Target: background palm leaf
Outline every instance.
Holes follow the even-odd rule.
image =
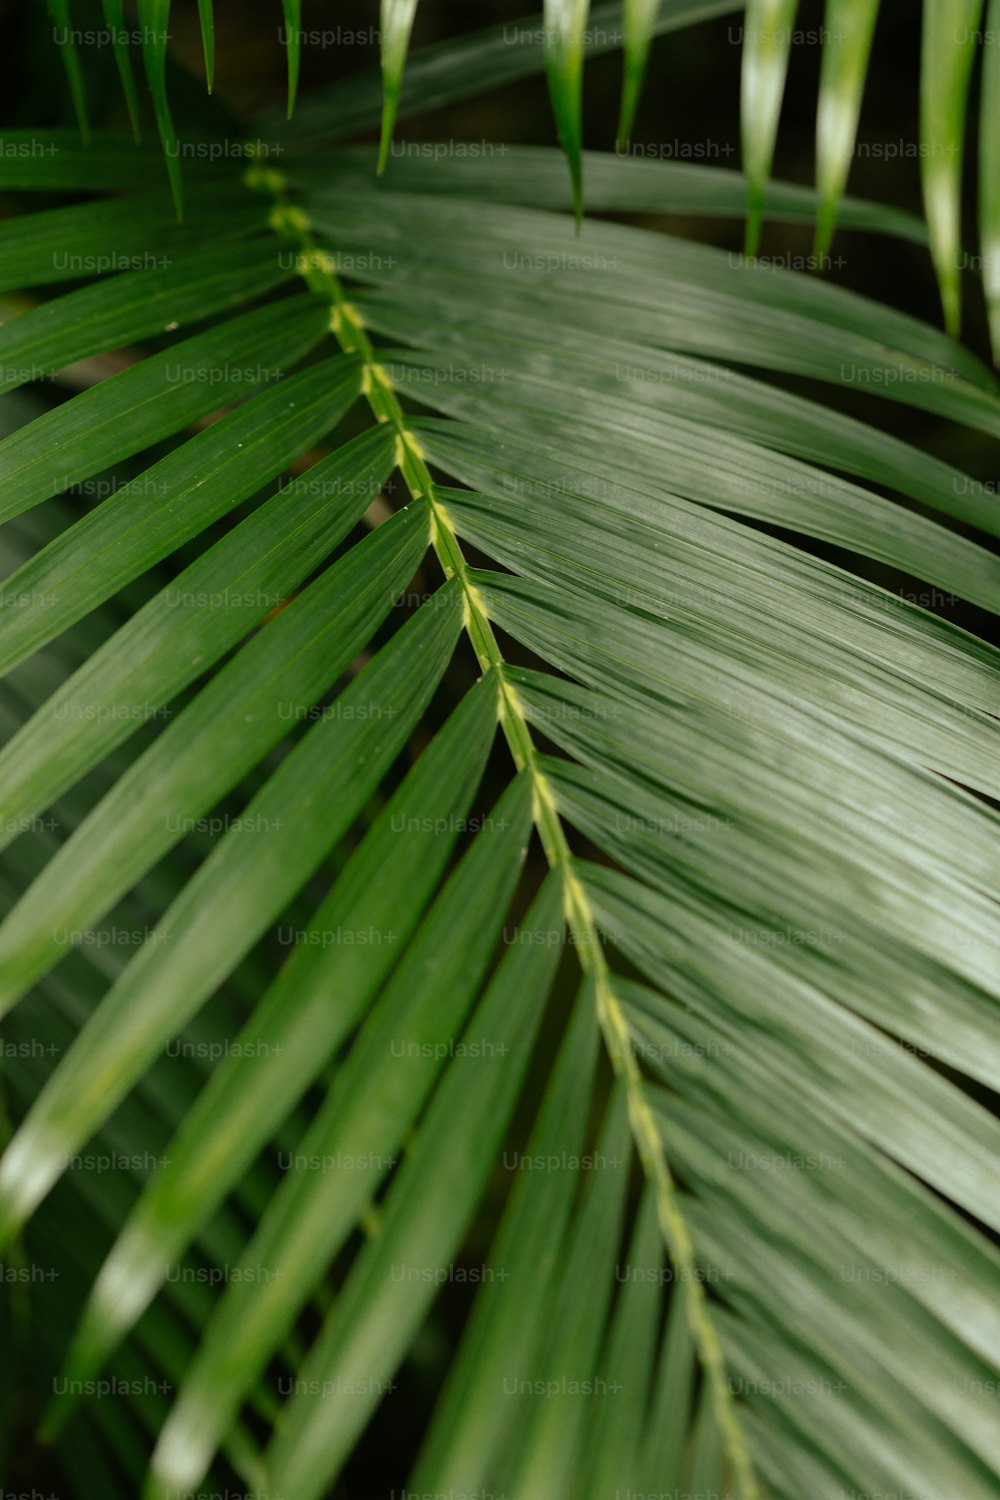
[[[308,106],[299,139],[314,132],[337,138],[366,124],[374,109],[382,122],[377,170],[384,172],[397,116],[442,104],[547,67],[555,124],[567,157],[575,213],[579,221],[584,206],[581,108],[583,59],[623,43],[625,62],[617,135],[620,149],[626,150],[642,89],[652,37],[719,14],[745,10],[742,98],[742,142],[747,191],[745,255],[757,256],[766,208],[771,213],[769,179],[789,63],[797,36],[798,0],[626,0],[619,6],[554,3],[544,11],[544,24],[507,26],[418,54],[414,79],[404,95],[403,78],[417,1],[386,2],[381,5],[382,82],[358,78],[320,107]],[[998,0],[946,0],[924,0],[919,155],[931,251],[947,330],[956,337],[961,327],[961,270],[968,262],[961,242],[960,201],[969,85],[978,49],[983,50],[979,199],[981,270],[989,307],[994,360],[1000,347],[995,328],[998,315],[996,225],[1000,177],[995,169],[997,37],[1000,32]],[[820,36],[823,52],[816,131],[816,175],[821,204],[813,256],[819,269],[825,267],[853,154],[880,0],[827,0]],[[181,180],[164,76],[167,2],[146,5],[143,38],[149,81],[176,208],[180,211]],[[298,5],[284,5],[288,51],[288,117],[294,111],[300,63],[301,13]],[[82,135],[88,137],[84,85],[76,50],[70,41],[62,52]],[[211,91],[214,62],[212,6],[199,0],[208,87]],[[127,58],[116,53],[131,118],[138,137],[136,107]],[[68,3],[53,8],[67,37],[72,37]],[[115,11],[108,24],[121,26]]]

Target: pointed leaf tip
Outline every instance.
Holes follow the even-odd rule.
[[[822,46],[821,72],[816,131],[816,180],[820,200],[813,253],[818,261],[829,251],[834,232],[838,205],[845,188],[854,147],[863,91],[868,69],[880,0],[827,0]]]
[[[212,0],[198,0],[199,19],[201,28],[206,74],[207,91],[212,94],[214,86],[215,49],[214,26],[214,18]]]
[[[925,0],[922,42],[920,91],[921,179],[934,268],[937,276],[946,330],[953,338],[959,335],[961,320],[961,191],[964,139],[969,83],[978,42],[984,0]]]
[[[417,0],[381,0],[381,64],[383,84],[383,103],[377,174],[382,176],[388,159],[401,94],[404,69],[417,4]]]
[[[287,50],[287,118],[292,119],[297,94],[301,53],[301,0],[283,0],[283,8],[285,27],[285,39]]]
[[[616,139],[619,150],[626,150],[631,134],[643,84],[658,6],[657,0],[624,0],[624,67],[622,93]]]
[[[74,39],[69,0],[50,0],[49,9],[55,23],[55,34],[67,79],[74,111],[83,143],[89,145],[91,137],[87,110],[85,84],[79,56]]]
[[[112,38],[112,49],[120,79],[135,144],[140,144],[141,140],[138,99],[128,46],[124,39],[125,27],[123,0],[102,0],[105,19]]]
[[[558,134],[568,161],[575,219],[578,230],[583,216],[582,131],[582,96],[584,47],[589,0],[544,0],[544,41],[549,91]]]
[[[979,204],[982,270],[994,363],[1000,364],[1000,0],[990,0],[985,29],[987,41],[983,51],[979,155],[980,173]]]
[[[183,220],[183,188],[177,139],[167,97],[166,80],[166,50],[169,31],[170,0],[139,0],[139,18],[146,40],[144,48],[144,61],[171,191],[178,220]]]
[[[744,168],[748,190],[748,218],[745,248],[746,255],[755,254],[762,227],[766,184],[770,174],[787,71],[793,24],[798,0],[747,0],[743,38],[741,97],[741,130]]]

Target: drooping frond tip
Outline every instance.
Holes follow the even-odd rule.
[[[623,151],[627,148],[643,86],[658,5],[657,0],[624,0],[624,59],[622,92],[616,138],[618,148]]]
[[[747,219],[744,252],[748,258],[756,255],[763,223],[766,184],[770,173],[787,70],[792,30],[798,0],[747,0],[743,38],[741,99],[741,130],[744,169],[747,180]]]
[[[287,116],[290,120],[294,111],[298,85],[301,51],[301,0],[282,0],[285,26],[285,42],[287,50]]]
[[[377,172],[380,176],[384,171],[388,160],[402,88],[403,75],[416,8],[418,0],[381,0],[381,64],[383,84],[383,103]]]
[[[990,42],[983,50],[979,152],[979,209],[983,280],[987,305],[994,362],[1000,365],[1000,0],[990,0],[986,21],[985,33]]]
[[[589,0],[546,0],[544,11],[544,38],[546,70],[550,96],[558,134],[568,162],[575,220],[579,230],[583,213],[582,122],[583,63]]]
[[[939,287],[946,331],[957,338],[961,323],[961,193],[965,124],[969,85],[976,50],[984,0],[927,0],[924,9],[920,88],[921,180],[933,262]]]
[[[819,197],[814,255],[818,262],[828,253],[833,236],[838,208],[847,181],[880,0],[861,0],[845,5],[829,0],[826,25],[822,37],[822,59],[816,130],[816,178]]]
[[[198,0],[199,19],[201,30],[208,92],[212,93],[214,86],[215,49],[214,24],[214,18],[212,0]]]
[[[139,16],[145,38],[144,62],[175,209],[179,219],[183,218],[183,189],[177,138],[167,96],[166,79],[166,54],[170,8],[170,0],[139,0]]]
[[[102,0],[104,14],[112,40],[112,48],[135,142],[139,144],[141,139],[138,100],[129,47],[125,38],[123,0]]]
[[[55,39],[59,48],[81,137],[85,144],[89,144],[90,134],[84,79],[72,28],[69,0],[50,0],[49,8],[55,23]]]

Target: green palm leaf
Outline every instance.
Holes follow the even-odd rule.
[[[246,1490],[318,1500],[343,1482],[430,1362],[409,1482],[419,1491],[603,1498],[615,1490],[730,1495],[739,1500],[930,1492],[988,1500],[1000,1476],[996,1421],[998,1068],[997,647],[967,628],[1000,612],[995,495],[960,467],[1000,432],[1000,385],[975,354],[916,318],[851,292],[648,227],[579,218],[583,169],[594,212],[738,216],[749,192],[752,239],[761,222],[794,6],[748,8],[747,176],[581,153],[581,68],[611,10],[550,6],[532,41],[486,32],[406,58],[413,5],[383,14],[382,165],[398,118],[546,68],[571,176],[551,148],[467,161],[406,155],[377,183],[373,147],[312,148],[379,123],[381,103],[365,75],[305,102],[281,133],[288,162],[192,170],[182,225],[167,195],[147,190],[152,153],[98,132],[92,157],[0,175],[8,187],[102,195],[17,216],[0,249],[4,285],[42,290],[4,326],[0,655],[0,1009],[4,1014],[0,1235],[7,1263],[56,1272],[3,1309],[58,1456],[80,1453],[75,1491],[167,1498],[236,1476]],[[863,6],[824,67],[819,194],[778,184],[765,199],[772,216],[924,239],[906,214],[841,199],[876,7]],[[735,7],[687,2],[628,9],[623,131],[631,124],[651,36]],[[958,129],[970,49],[942,57],[943,7],[926,19],[942,131]],[[124,368],[41,410],[33,379],[129,346]],[[891,434],[890,400],[964,429],[946,460]],[[939,271],[955,248],[953,170],[928,225]],[[173,134],[162,45],[146,56],[169,167]],[[119,1173],[81,1170],[88,1151],[128,1158]],[[162,39],[168,6],[140,8]],[[121,1400],[90,1399],[113,1375]]]

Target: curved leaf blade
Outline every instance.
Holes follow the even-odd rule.
[[[832,242],[837,214],[848,177],[880,0],[827,0],[824,29],[816,130],[816,180],[820,201],[816,227],[814,254],[819,261],[826,256]]]
[[[435,1298],[437,1273],[446,1272],[481,1196],[515,1104],[561,950],[563,933],[561,877],[551,873],[524,920],[532,942],[513,941],[463,1034],[474,1038],[481,1052],[467,1060],[458,1051],[432,1099],[416,1139],[381,1208],[379,1233],[360,1252],[325,1324],[308,1355],[265,1460],[275,1485],[309,1500],[317,1500],[338,1472],[378,1401],[377,1392],[393,1374]],[[351,1389],[359,1380],[368,1394],[330,1410],[326,1390]],[[419,1282],[395,1273],[416,1268]],[[463,1118],[464,1138],[455,1135],[455,1119]],[[475,1090],[470,1096],[469,1065],[475,1071]]]
[[[582,1169],[556,1172],[537,1179],[531,1172],[519,1172],[508,1196],[489,1258],[490,1277],[479,1290],[415,1467],[413,1481],[415,1489],[473,1494],[495,1478],[498,1455],[517,1436],[511,1402],[497,1408],[496,1393],[512,1370],[535,1368],[560,1278],[562,1250]],[[583,983],[552,1068],[525,1150],[527,1160],[579,1161],[584,1154],[590,1100],[593,1092],[599,1038],[593,984]],[[510,1318],[499,1273],[504,1270],[523,1290],[517,1318]]]
[[[658,8],[658,0],[624,0],[623,16],[624,26],[624,69],[621,102],[616,137],[618,147],[621,151],[627,147],[641,95]]]
[[[571,185],[575,220],[579,230],[583,214],[582,109],[584,46],[590,0],[544,0],[544,18],[547,79],[558,135],[567,160]]]
[[[278,1267],[283,1274],[268,1282],[266,1299],[234,1280],[227,1289],[154,1453],[149,1495],[159,1500],[174,1488],[198,1485],[238,1406],[317,1280],[365,1209],[436,1080],[445,1053],[473,1003],[500,931],[522,862],[531,816],[530,781],[522,772],[510,786],[445,887],[364,1026],[300,1147],[294,1169],[285,1179],[246,1252],[249,1261]],[[401,1037],[417,1046],[403,1069],[391,1052]]]
[[[211,94],[214,87],[215,57],[215,38],[213,0],[198,0],[198,13],[203,45],[203,51],[206,75],[207,90]]]
[[[41,379],[81,358],[114,349],[251,302],[290,280],[294,271],[280,263],[272,244],[257,239],[189,253],[168,266],[134,270],[48,301],[4,324],[0,345],[4,362],[0,369],[0,392],[14,389],[28,381]]]
[[[386,613],[418,563],[427,542],[427,518],[416,508],[399,514],[322,575],[252,639],[168,725],[63,846],[0,927],[0,1007],[6,1011],[35,979],[61,958],[60,934],[83,933],[199,818],[307,714],[317,698],[345,669]],[[260,828],[278,843],[284,836],[282,826],[264,822]],[[339,710],[313,724],[318,729],[337,722]],[[143,785],[146,797],[137,802],[135,789]]]
[[[87,111],[85,81],[75,39],[69,0],[48,0],[48,7],[56,25],[57,33],[55,38],[62,60],[79,129],[81,139],[85,145],[90,141],[90,130]],[[60,28],[63,33],[62,39],[57,35]]]
[[[748,259],[756,256],[762,230],[767,182],[770,174],[787,72],[793,27],[799,0],[747,0],[745,11],[741,84],[741,128],[744,170],[747,180],[747,219],[744,253]]]
[[[301,14],[301,0],[282,0],[287,58],[287,118],[291,119],[294,113],[300,68],[302,19]]]
[[[988,312],[994,363],[1000,365],[1000,0],[990,0],[987,13],[981,88],[981,110],[979,128],[979,209],[983,280]]]
[[[496,684],[487,677],[465,697],[380,814],[238,1038],[238,1044],[217,1069],[187,1115],[170,1147],[170,1162],[149,1185],[100,1272],[67,1360],[67,1381],[87,1381],[154,1296],[167,1271],[278,1128],[285,1115],[359,1021],[428,908],[450,852],[464,823],[497,729]],[[336,940],[341,933],[365,930],[396,935],[394,943],[344,944]],[[51,1411],[50,1429],[64,1418],[66,1402]],[[331,1013],[329,994],[339,996],[338,1008]]]
[[[133,198],[83,203],[26,214],[7,221],[0,247],[0,290],[16,290],[57,282],[106,277],[117,271],[166,270],[173,262],[176,249],[202,248],[207,241],[227,241],[266,229],[266,216],[252,196],[230,182],[221,182],[208,191],[202,184],[189,195],[187,222],[179,223],[168,196],[161,192],[140,193]],[[148,184],[149,166],[131,146],[123,166],[116,151],[102,152],[99,147],[87,148],[81,164],[80,151],[69,151],[62,138],[52,133],[44,145],[45,172],[38,186],[42,191],[81,191],[88,183],[77,181],[81,171],[93,170],[96,187],[122,189]],[[140,182],[129,182],[129,170],[137,156]],[[20,177],[11,174],[10,185],[19,189],[24,185]],[[12,142],[12,149],[31,145],[30,139]],[[123,181],[105,182],[105,173],[111,180],[122,174]],[[8,158],[0,158],[1,173]]]
[[[108,28],[112,35],[112,48],[132,129],[135,144],[139,144],[141,139],[138,99],[128,44],[124,37],[125,23],[123,0],[102,0],[103,11]]]
[[[229,830],[159,924],[155,940],[141,948],[76,1041],[0,1159],[0,1232],[7,1241],[58,1177],[75,1148],[106,1118],[170,1037],[196,1011],[268,927],[348,827],[391,764],[429,700],[452,653],[461,627],[460,611],[449,586],[442,604],[419,611],[343,692],[337,717],[315,723],[248,806],[246,819]],[[397,565],[393,582],[396,591],[412,572],[412,550],[407,571]],[[316,816],[319,807],[330,809],[326,819]],[[261,840],[261,826],[271,835]]]
[[[330,554],[378,494],[393,465],[390,434],[378,429],[361,435],[284,488],[180,574],[84,661],[0,752],[0,845],[14,836],[13,830],[51,803],[147,719],[214,664],[282,604]],[[280,469],[285,453],[262,442],[255,450],[260,466],[244,486]],[[239,493],[219,486],[216,508]],[[128,538],[121,537],[116,550],[128,553]]]
[[[170,0],[138,0],[138,16],[144,35],[143,57],[173,202],[178,219],[183,219],[183,186],[177,138],[167,95],[166,74],[167,43],[169,35]]]
[[[984,0],[924,0],[920,88],[921,176],[925,211],[930,235],[931,253],[938,282],[946,331],[957,339],[961,324],[961,238],[960,205],[967,97]]]
[[[55,411],[47,412],[0,442],[0,480],[3,484],[0,519],[8,519],[151,445],[252,389],[282,381],[290,365],[314,349],[328,333],[328,314],[319,299],[306,295],[251,311],[142,360],[138,364],[81,393]]]
[[[381,22],[381,64],[383,84],[383,100],[377,172],[383,173],[388,160],[399,102],[410,37],[418,0],[381,0],[380,14]]]

